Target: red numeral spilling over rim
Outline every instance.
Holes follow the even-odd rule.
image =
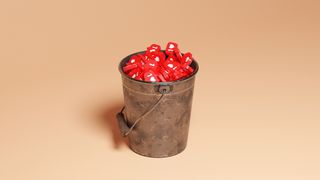
[[[167,82],[176,81],[187,77],[191,75],[195,70],[190,66],[193,60],[191,52],[189,52],[182,54],[178,48],[178,44],[170,41],[167,45],[165,50],[161,50],[161,48],[159,45],[155,44],[150,45],[145,52],[140,53],[132,55],[129,60],[123,67],[122,69],[125,74],[132,78],[140,81],[153,82]]]

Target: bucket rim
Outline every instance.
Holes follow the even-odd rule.
[[[124,62],[129,61],[129,60],[131,56],[147,52],[145,51],[140,51],[138,52],[137,52],[130,54],[121,60],[118,66],[118,70],[119,70],[123,78],[124,77],[125,77],[133,81],[140,83],[154,85],[168,85],[180,83],[184,82],[194,77],[197,73],[199,69],[199,65],[197,61],[193,58],[192,59],[192,63],[190,63],[194,65],[194,70],[190,76],[174,81],[162,82],[155,82],[141,81],[130,77],[124,72],[122,66],[123,68]],[[164,50],[160,50],[163,52],[164,52]]]

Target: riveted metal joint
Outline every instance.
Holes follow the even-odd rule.
[[[171,92],[172,88],[172,86],[168,85],[159,85],[158,92],[162,94],[167,94]]]

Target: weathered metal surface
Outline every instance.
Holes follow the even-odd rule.
[[[151,157],[167,157],[175,155],[181,152],[186,148],[189,128],[191,111],[193,95],[195,76],[198,70],[198,65],[195,60],[191,65],[195,70],[193,74],[185,79],[173,82],[141,82],[128,77],[122,70],[123,65],[129,60],[132,55],[129,55],[120,62],[119,69],[122,76],[124,100],[125,107],[124,112],[117,115],[119,123],[119,127],[123,135],[127,135],[129,139],[129,147],[135,152],[141,155]],[[134,124],[135,125],[130,132],[126,134]],[[136,119],[140,122],[135,123]],[[156,106],[154,105],[158,102]],[[143,114],[144,116],[140,118]]]

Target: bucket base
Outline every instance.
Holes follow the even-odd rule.
[[[183,152],[186,148],[186,146],[178,152],[173,154],[165,155],[166,154],[157,156],[143,153],[136,150],[129,144],[130,145],[128,145],[131,150],[135,153],[142,156],[152,158],[165,158],[174,156],[179,154]]]

